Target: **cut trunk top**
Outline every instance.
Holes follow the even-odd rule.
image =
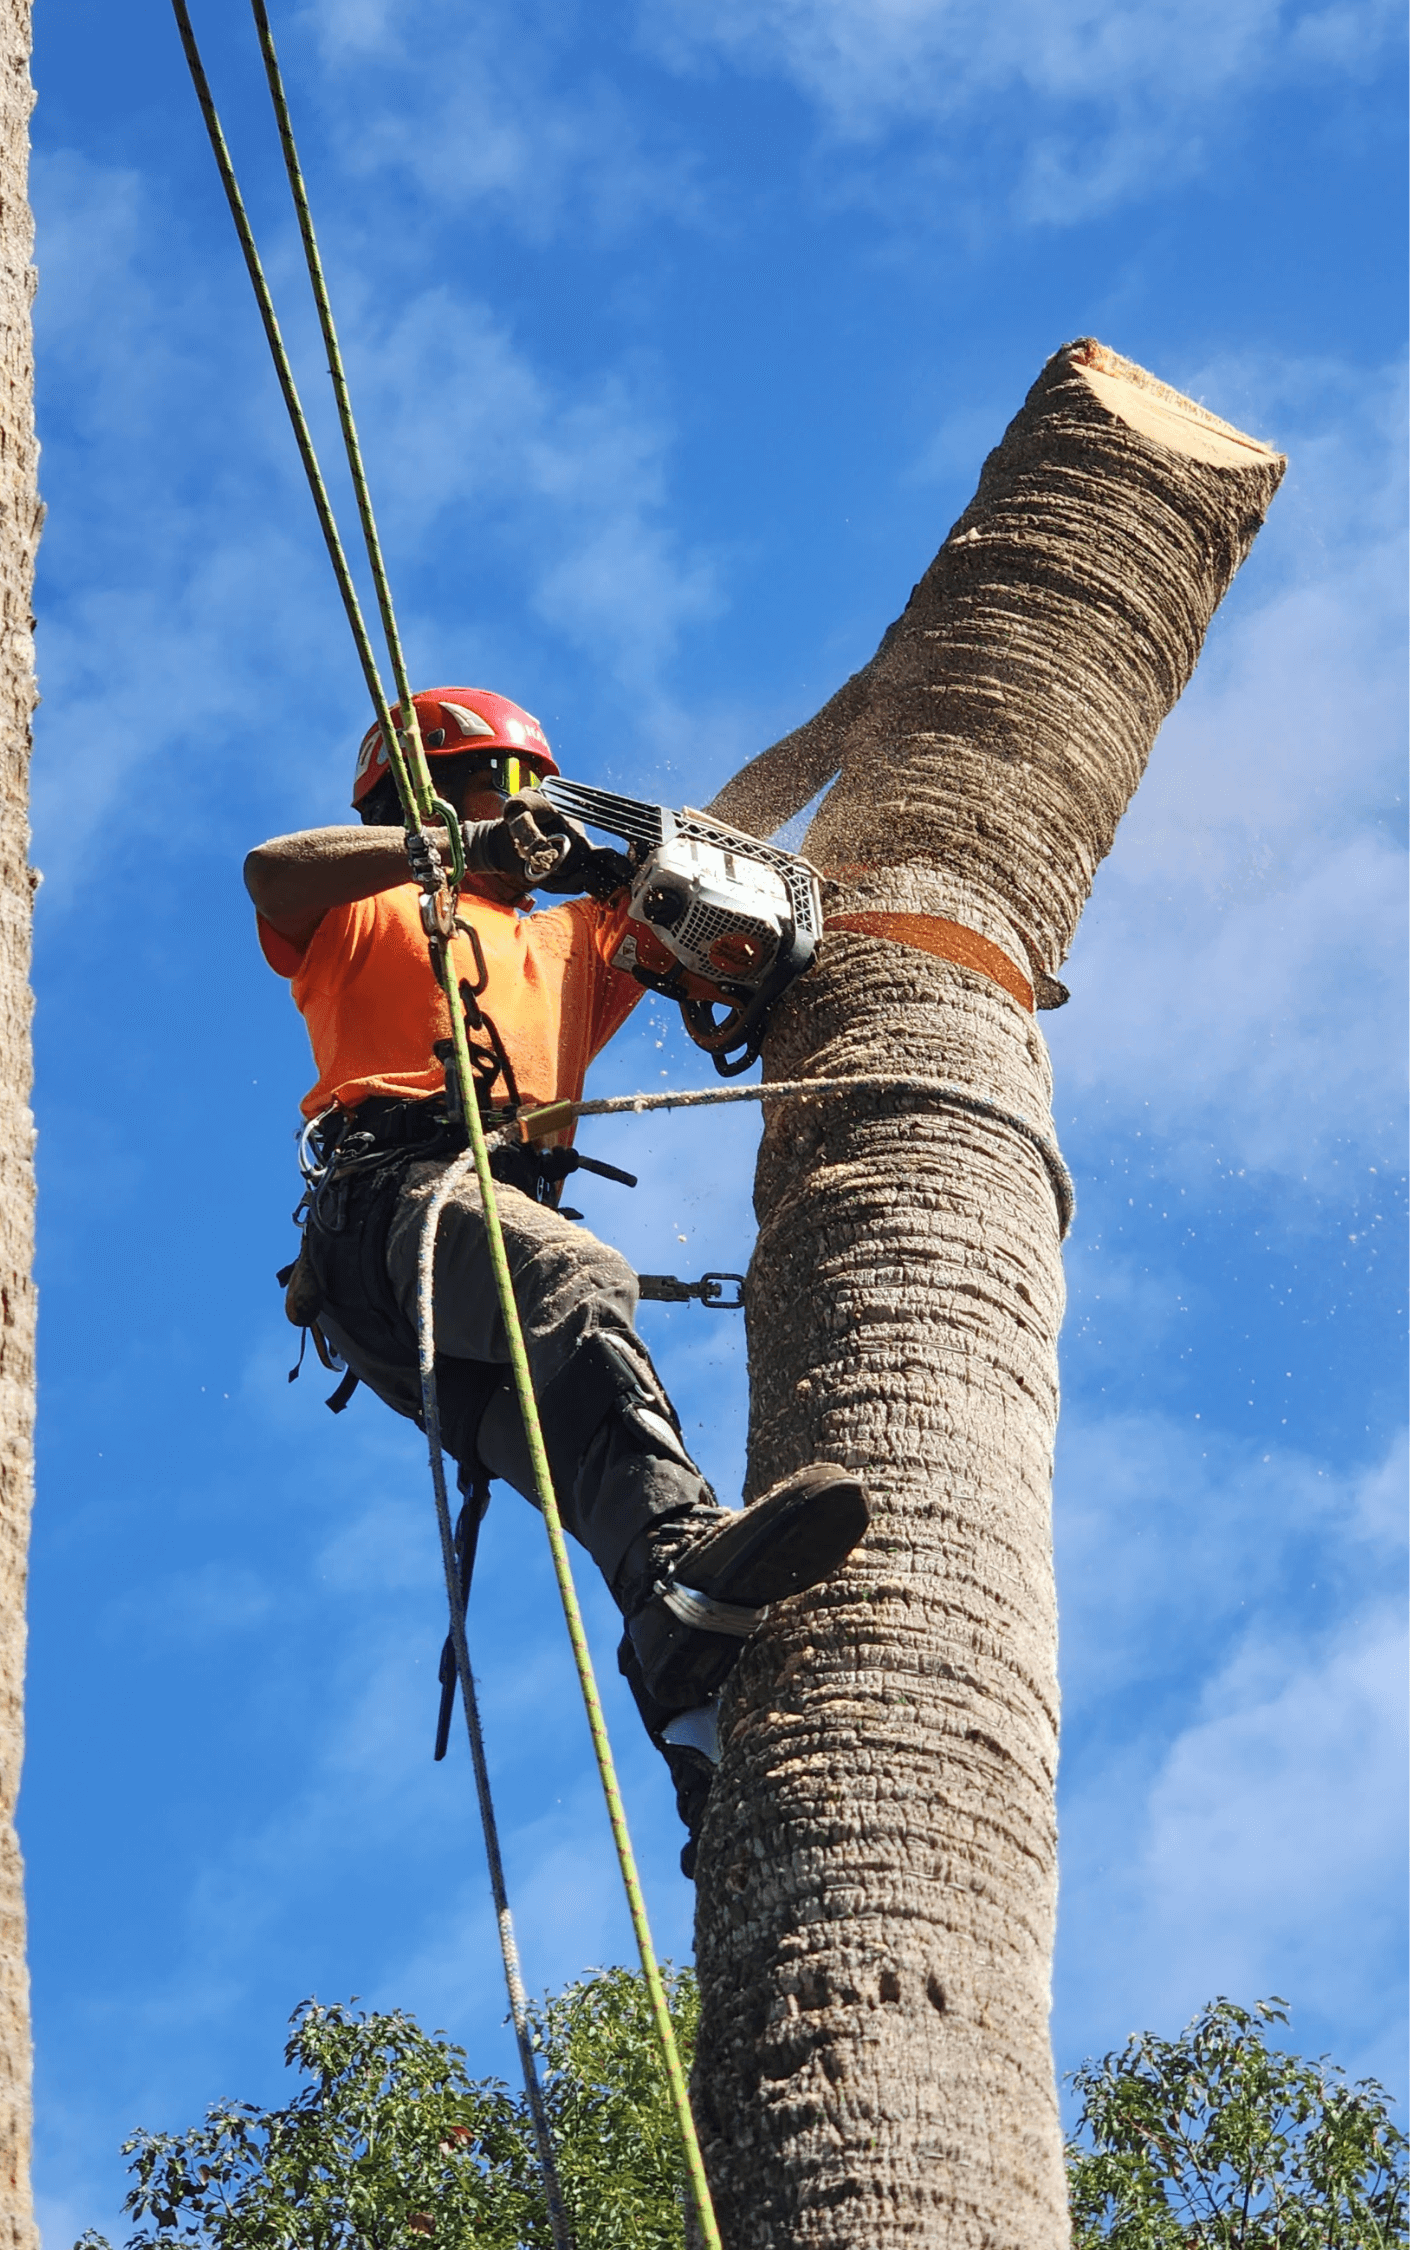
[[[1284,458],[1089,338],[1055,353],[984,468],[977,492],[870,661],[811,720],[747,765],[714,800],[713,811],[751,833],[770,834],[837,776],[803,846],[839,888],[833,901],[953,915],[1029,965],[1040,990],[1065,957],[1096,871],[1143,771],[1158,727],[1189,679],[1211,616],[1254,538],[1285,467]]]

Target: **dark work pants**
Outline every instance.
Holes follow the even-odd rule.
[[[565,1528],[585,1546],[612,1587],[632,1541],[658,1519],[711,1497],[672,1429],[673,1414],[644,1344],[635,1332],[636,1275],[620,1254],[511,1185],[500,1185],[498,1207],[536,1396],[543,1407],[556,1495]],[[438,1228],[434,1286],[435,1341],[439,1361],[467,1362],[487,1371],[488,1402],[473,1443],[483,1468],[533,1500],[533,1481],[492,1269],[478,1181],[467,1169],[444,1204]],[[426,1206],[450,1159],[431,1159],[409,1165],[386,1230],[385,1266],[392,1294],[414,1343],[417,1312],[417,1265]],[[330,1306],[320,1318],[327,1335],[361,1379],[399,1413],[420,1415],[420,1384],[414,1358],[374,1356],[359,1342],[354,1312]],[[611,1374],[620,1361],[649,1413],[623,1413]],[[593,1337],[610,1342],[613,1354],[583,1350]],[[587,1433],[580,1448],[572,1433]]]

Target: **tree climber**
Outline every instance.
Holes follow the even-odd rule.
[[[742,1512],[721,1507],[685,1449],[678,1419],[634,1325],[637,1279],[625,1259],[555,1209],[564,1175],[575,1164],[568,1131],[546,1146],[493,1148],[490,1164],[562,1521],[596,1561],[627,1623],[619,1660],[650,1736],[669,1762],[689,1840],[681,1859],[688,1874],[712,1767],[700,1748],[664,1739],[667,1727],[714,1696],[768,1603],[829,1577],[863,1534],[869,1509],[859,1481],[833,1465],[807,1465]],[[437,1180],[467,1140],[446,1089],[447,1004],[431,968],[380,726],[360,746],[352,804],[362,823],[302,832],[258,846],[244,863],[265,957],[290,984],[309,1031],[318,1081],[302,1102],[314,1164],[301,1251],[289,1285],[289,1312],[395,1411],[422,1422],[416,1328],[417,1263],[423,1213]],[[439,793],[461,815],[467,858],[454,945],[482,1113],[502,1123],[518,1107],[580,1098],[587,1066],[627,1018],[643,987],[610,964],[625,923],[627,861],[549,805],[537,783],[559,771],[538,722],[503,696],[454,686],[416,695],[415,708]],[[441,1421],[465,1493],[498,1476],[532,1499],[534,1488],[492,1272],[477,1181],[467,1173],[443,1210],[436,1253],[435,1346]],[[568,896],[572,902],[535,914],[530,889]]]

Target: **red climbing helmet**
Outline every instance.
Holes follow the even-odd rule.
[[[538,720],[517,704],[498,694],[477,688],[444,687],[413,694],[413,703],[428,760],[477,752],[503,769],[508,793],[560,772]],[[354,782],[352,805],[356,809],[389,770],[380,723],[374,723],[360,744]],[[400,721],[400,706],[392,707],[393,720]]]

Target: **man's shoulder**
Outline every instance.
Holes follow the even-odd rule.
[[[323,981],[336,964],[345,964],[374,947],[381,951],[414,941],[423,952],[426,944],[419,917],[419,894],[414,883],[408,882],[393,889],[328,907],[301,939],[277,931],[261,914],[256,917],[262,951],[276,972],[296,982],[314,976]]]

